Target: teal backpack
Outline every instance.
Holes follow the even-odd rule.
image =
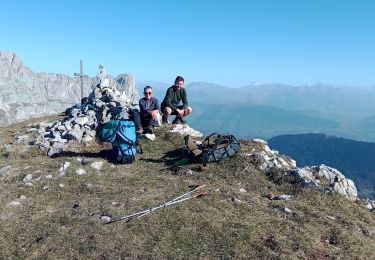
[[[121,119],[119,120],[112,120],[107,123],[102,125],[99,135],[100,140],[106,142],[111,142],[113,147],[108,157],[118,163],[130,164],[135,161],[135,157],[137,152],[137,146],[138,144],[134,121]]]

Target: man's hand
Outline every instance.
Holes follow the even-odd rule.
[[[158,116],[157,118],[158,112],[158,110],[154,110],[150,112],[151,116],[154,120],[157,120]]]
[[[178,113],[179,117],[183,117],[184,115],[184,110],[178,109],[175,111]]]

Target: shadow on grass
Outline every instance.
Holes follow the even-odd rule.
[[[166,152],[161,158],[158,159],[156,158],[140,158],[139,160],[141,161],[155,163],[164,163],[164,165],[168,167],[172,167],[176,165],[174,164],[185,157],[182,148],[177,149]]]
[[[107,150],[102,150],[98,152],[81,152],[65,151],[61,152],[50,157],[52,158],[63,157],[78,157],[95,158],[99,158],[108,159],[111,151],[111,149]]]
[[[102,150],[98,152],[82,152],[64,151],[60,153],[53,156],[52,157],[52,158],[63,157],[74,157],[97,158],[101,158],[106,160],[109,162],[113,163],[117,163],[114,159],[111,153],[112,149],[105,149],[107,150]],[[167,152],[160,158],[140,158],[139,160],[141,161],[155,163],[164,163],[166,167],[167,166],[171,166],[175,165],[175,162],[184,158],[183,148],[179,148],[179,149],[172,150]]]

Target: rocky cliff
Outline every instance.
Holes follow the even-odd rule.
[[[0,125],[6,125],[33,117],[37,117],[59,113],[71,106],[80,102],[80,79],[76,77],[71,77],[62,74],[46,73],[36,73],[23,64],[22,60],[14,53],[1,51],[0,54]],[[115,78],[106,75],[110,82],[115,82],[118,90],[123,91],[129,96],[138,95],[135,86],[135,82],[132,76],[128,74],[122,74]],[[83,91],[85,97],[92,91],[93,82],[97,81],[97,77],[84,78]]]

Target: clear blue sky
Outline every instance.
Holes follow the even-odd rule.
[[[317,83],[340,84],[359,86],[375,86],[375,1],[371,0],[186,0],[136,0],[130,1],[58,0],[42,1],[0,0],[1,7],[0,24],[0,49],[16,52],[26,64],[36,72],[55,72],[71,75],[79,70],[79,60],[84,59],[85,72],[92,76],[96,75],[98,64],[102,62],[109,74],[116,76],[121,73],[128,72],[133,74],[137,80],[151,80],[172,83],[176,75],[184,75],[186,82],[205,81],[231,86],[241,86],[252,82],[271,83],[282,83],[296,85]]]

